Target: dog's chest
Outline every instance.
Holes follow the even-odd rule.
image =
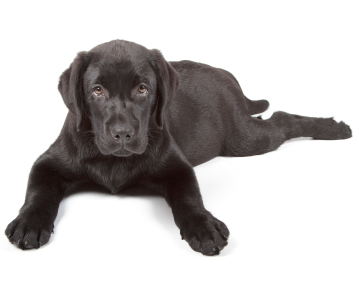
[[[131,163],[125,159],[118,159],[114,157],[113,159],[95,160],[91,160],[87,161],[84,165],[85,171],[88,177],[93,181],[109,189],[113,194],[118,193],[122,189],[135,183],[135,181],[139,176],[140,169],[139,169],[138,165]]]

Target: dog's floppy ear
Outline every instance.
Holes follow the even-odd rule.
[[[68,108],[72,113],[76,115],[77,132],[82,128],[85,112],[85,104],[83,90],[83,76],[87,68],[89,61],[89,57],[87,52],[80,52],[74,60],[68,69],[64,71],[60,77],[58,88],[63,98],[64,102]]]
[[[152,55],[151,62],[156,74],[157,82],[157,94],[156,117],[156,123],[161,129],[163,126],[164,112],[170,103],[171,99],[175,96],[178,88],[179,82],[178,74],[172,66],[165,60],[163,56],[159,50],[153,49],[155,50],[151,50]]]

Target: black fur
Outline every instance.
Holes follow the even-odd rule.
[[[313,118],[277,112],[267,121],[250,116],[265,111],[270,104],[265,100],[251,101],[245,97],[236,79],[227,71],[191,61],[167,62],[158,50],[149,50],[134,43],[116,40],[98,46],[88,52],[80,52],[71,65],[60,77],[59,90],[69,111],[60,135],[54,143],[35,163],[30,173],[25,202],[16,219],[9,224],[5,232],[11,243],[23,249],[37,248],[47,243],[50,237],[59,206],[66,190],[78,184],[99,184],[115,194],[130,185],[142,185],[155,191],[164,197],[172,209],[175,222],[180,229],[180,233],[193,249],[206,255],[217,255],[227,244],[229,231],[224,223],[213,216],[204,207],[193,167],[218,156],[247,156],[260,154],[275,150],[286,140],[297,137],[312,137],[316,139],[345,139],[351,137],[351,130],[345,123],[323,118]]]

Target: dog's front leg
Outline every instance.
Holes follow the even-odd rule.
[[[161,178],[155,178],[151,180],[150,187],[155,188],[156,192],[161,192],[172,209],[176,225],[179,227],[182,238],[188,242],[192,249],[205,255],[218,255],[220,251],[226,246],[229,235],[229,231],[225,224],[213,216],[210,212],[205,209],[200,192],[195,174],[192,167],[188,165],[182,166],[179,168],[176,162],[177,168],[170,170],[168,168]]]
[[[64,179],[56,169],[56,162],[48,153],[44,153],[34,164],[30,173],[26,195],[25,203],[20,210],[19,215],[7,226],[5,233],[11,243],[22,249],[38,248],[48,242],[53,230],[53,224],[57,214],[59,205],[63,197],[66,183]]]

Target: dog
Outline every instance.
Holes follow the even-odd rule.
[[[251,101],[244,95],[238,82],[233,75],[225,70],[190,61],[167,62],[158,50],[149,50],[138,44],[121,40],[115,40],[97,46],[88,52],[80,52],[66,71],[61,75],[58,88],[69,111],[58,139],[35,162],[30,173],[25,202],[18,215],[7,227],[5,233],[11,243],[22,249],[39,248],[48,242],[54,227],[53,223],[66,190],[77,185],[95,184],[104,187],[114,194],[131,185],[141,185],[163,196],[172,209],[174,220],[180,231],[182,239],[186,240],[192,249],[205,255],[218,255],[228,242],[229,232],[227,226],[205,209],[193,168],[217,156],[238,157],[262,154],[276,149],[288,139],[299,137],[311,137],[315,139],[346,139],[352,136],[351,129],[343,122],[337,122],[330,118],[315,118],[295,115],[284,112],[275,112],[270,119],[264,120],[250,116],[265,111],[269,105],[267,100]]]

